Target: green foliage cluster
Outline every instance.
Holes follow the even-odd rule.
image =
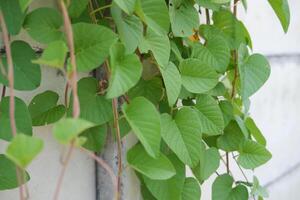
[[[22,183],[17,181],[16,167],[26,170],[31,161],[39,154],[43,146],[43,141],[32,135],[32,127],[53,124],[53,137],[63,145],[73,144],[95,152],[100,152],[105,143],[108,130],[112,129],[113,135],[119,131],[114,128],[118,124],[122,138],[131,133],[136,135],[139,142],[127,151],[127,162],[136,172],[141,182],[141,191],[145,200],[199,200],[201,195],[200,185],[215,173],[219,174],[212,185],[212,200],[229,200],[233,199],[246,200],[252,195],[260,199],[267,196],[266,191],[260,186],[256,176],[253,181],[235,180],[230,172],[220,175],[217,171],[222,160],[231,155],[241,168],[253,170],[271,160],[271,154],[266,147],[266,140],[249,114],[250,97],[261,88],[270,75],[270,67],[266,58],[260,54],[252,54],[252,42],[246,27],[231,10],[241,3],[247,9],[247,0],[137,0],[65,0],[72,23],[77,70],[85,73],[101,69],[105,73],[101,80],[88,76],[78,81],[78,94],[81,113],[79,118],[71,118],[74,105],[58,105],[59,95],[53,91],[45,91],[33,97],[29,105],[25,104],[22,99],[15,97],[15,118],[18,136],[12,137],[9,109],[9,97],[2,97],[0,104],[0,139],[9,142],[6,152],[0,155],[0,190],[16,188]],[[69,76],[72,72],[66,35],[63,29],[63,18],[59,9],[54,7],[28,8],[34,0],[0,0],[0,8],[10,36],[17,36],[23,29],[33,40],[46,47],[39,56],[26,41],[16,40],[11,42],[11,46],[14,74],[14,90],[31,91],[39,87],[42,79],[40,65],[54,68],[64,71]],[[278,17],[286,33],[289,23],[289,9],[287,0],[268,0]],[[7,54],[1,52],[0,83],[9,87],[7,58]],[[117,114],[121,116],[116,119],[112,105],[113,98],[118,100]],[[186,176],[186,168],[191,169],[195,178]],[[29,174],[25,174],[24,181],[29,181]],[[69,95],[70,103],[73,97]]]

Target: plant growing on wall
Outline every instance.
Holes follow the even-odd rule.
[[[246,169],[253,170],[271,160],[271,154],[266,147],[266,140],[249,114],[250,97],[261,88],[270,75],[270,67],[266,58],[261,54],[253,53],[251,39],[246,27],[237,17],[237,5],[241,4],[247,10],[247,0],[115,0],[111,1],[97,0],[57,0],[57,7],[28,8],[34,0],[0,0],[1,42],[0,82],[3,86],[2,98],[0,104],[0,139],[8,142],[6,152],[0,155],[0,191],[20,187],[20,200],[26,199],[26,182],[31,180],[26,168],[43,149],[43,141],[32,134],[32,127],[53,124],[53,137],[60,143],[67,146],[68,150],[57,185],[54,199],[58,199],[63,177],[74,148],[79,148],[97,161],[111,176],[115,191],[115,199],[120,199],[120,186],[124,164],[127,163],[136,173],[140,180],[141,193],[145,200],[199,200],[201,195],[201,186],[211,175],[217,174],[212,186],[212,200],[229,200],[233,199],[246,200],[251,196],[256,199],[262,199],[268,195],[255,176],[251,179],[236,180],[230,169],[232,162],[236,162],[242,172]],[[66,78],[65,105],[58,104],[59,96],[56,92],[48,90],[34,96],[28,106],[21,99],[14,95],[14,90],[26,92],[37,89],[42,81],[40,65],[62,71]],[[93,153],[101,151],[108,132],[113,134],[118,147],[118,172],[116,175],[105,162]],[[288,30],[290,16],[287,0],[268,0],[278,17],[285,32]],[[139,141],[127,151],[126,158],[122,157],[122,139],[128,134],[134,134]],[[44,49],[35,49],[25,41],[17,39],[22,29]],[[77,72],[93,72],[88,75],[78,81]],[[191,169],[194,177],[186,177],[186,169]],[[221,164],[225,165],[226,171],[218,170]],[[99,71],[101,76],[94,77]],[[6,88],[10,90],[6,95]]]

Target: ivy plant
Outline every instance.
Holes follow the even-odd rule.
[[[201,185],[215,173],[215,179],[212,185],[212,200],[247,200],[250,195],[259,200],[269,196],[254,174],[254,170],[268,162],[272,156],[267,147],[267,141],[249,114],[250,99],[264,84],[270,75],[270,64],[264,55],[252,52],[252,42],[246,26],[237,18],[238,6],[247,9],[247,0],[56,0],[53,7],[32,7],[33,0],[0,0],[1,43],[0,82],[3,87],[0,105],[0,139],[8,142],[6,152],[0,155],[0,190],[20,188],[20,200],[24,199],[25,184],[31,179],[26,169],[42,150],[43,144],[37,133],[33,136],[33,126],[42,126],[53,125],[53,137],[62,145],[66,145],[68,149],[53,199],[58,199],[64,173],[74,148],[78,148],[93,158],[110,174],[117,200],[121,199],[121,182],[124,166],[129,166],[134,170],[140,181],[140,190],[144,200],[199,200],[201,196]],[[66,83],[56,87],[65,87],[64,104],[59,104],[59,95],[54,91],[47,89],[33,97],[28,105],[20,98],[14,95],[14,89],[25,93],[37,89],[43,79],[40,66],[62,71],[66,78]],[[118,173],[114,172],[95,152],[101,152],[108,134],[112,134],[118,149]],[[286,33],[290,19],[288,0],[268,0]],[[231,171],[231,162],[236,162],[241,170],[252,170],[254,179],[238,180]],[[127,151],[126,159],[122,157],[122,141],[129,134],[135,134],[137,143]],[[30,39],[23,40],[17,39],[21,32],[28,34]],[[85,72],[86,76],[78,80],[77,71]],[[188,177],[185,170],[190,170],[194,176]],[[220,167],[223,162],[227,171],[222,171]],[[32,46],[29,41],[35,41],[38,46]]]

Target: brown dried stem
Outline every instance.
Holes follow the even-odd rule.
[[[3,42],[4,42],[7,60],[8,70],[8,77],[10,95],[9,100],[9,111],[10,125],[12,132],[13,137],[17,136],[17,132],[15,118],[15,111],[14,90],[14,72],[13,63],[10,45],[9,35],[5,21],[2,12],[0,12],[0,20],[2,32]],[[25,200],[24,193],[24,185],[22,181],[22,177],[21,175],[22,171],[17,165],[16,170],[17,177],[18,183],[18,185],[20,185],[19,190],[20,200]]]
[[[73,98],[73,118],[78,118],[80,114],[80,107],[77,88],[77,70],[75,52],[72,27],[71,23],[66,6],[63,0],[60,0],[59,2],[64,22],[64,27],[67,39],[67,43],[69,48],[70,56],[71,71],[68,75],[68,78],[69,84],[72,88]],[[63,165],[58,181],[54,195],[54,200],[58,200],[59,195],[64,176],[70,159],[74,148],[74,139],[71,143],[67,154],[66,159],[63,163]]]

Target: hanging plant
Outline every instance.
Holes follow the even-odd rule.
[[[113,198],[120,199],[121,180],[125,161],[135,171],[140,180],[141,193],[144,199],[171,200],[199,200],[201,195],[201,186],[213,173],[218,175],[212,185],[212,200],[229,200],[233,199],[246,200],[251,196],[262,199],[268,195],[253,175],[253,182],[245,176],[245,180],[236,180],[231,170],[231,162],[236,162],[242,172],[246,169],[253,170],[269,161],[273,155],[267,150],[265,138],[249,114],[250,97],[262,87],[270,75],[270,67],[266,58],[260,54],[253,54],[251,38],[245,25],[237,17],[237,5],[241,3],[247,9],[247,0],[117,0],[110,1],[98,0],[57,0],[57,7],[44,7],[33,9],[28,9],[33,0],[0,0],[1,42],[0,83],[4,86],[0,106],[0,139],[9,142],[6,152],[0,155],[0,191],[20,187],[20,200],[25,199],[25,183],[31,179],[25,169],[43,149],[43,141],[32,134],[32,126],[44,126],[53,123],[53,137],[60,143],[67,146],[68,150],[56,188],[54,199],[58,199],[64,174],[74,148],[78,148],[90,156],[110,174],[115,193]],[[14,89],[25,92],[39,88],[42,78],[40,65],[63,71],[66,77],[65,105],[58,104],[59,94],[47,89],[43,92],[32,97],[30,104],[26,105],[22,100],[14,95]],[[118,148],[118,173],[114,174],[111,168],[99,157],[93,153],[101,151],[105,143],[107,133],[112,133]],[[277,15],[285,32],[288,30],[290,16],[287,0],[268,0]],[[134,134],[138,141],[132,148],[128,149],[126,158],[122,157],[122,138],[128,134]],[[32,39],[46,48],[36,50],[26,41],[12,40],[12,36],[18,36],[23,28]],[[77,71],[84,72],[101,72],[101,76],[90,75],[78,80]],[[225,163],[226,172],[219,171],[219,165]],[[186,177],[186,169],[192,170],[193,177]],[[200,19],[206,19],[206,23],[200,23]],[[5,95],[6,87],[9,91],[9,96]]]

